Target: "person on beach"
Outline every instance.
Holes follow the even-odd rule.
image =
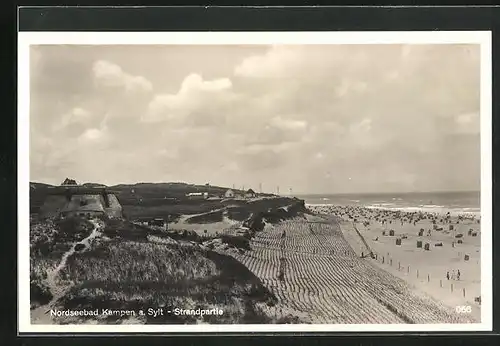
[[[450,279],[450,275],[449,270],[446,274],[447,281],[448,280]]]
[[[453,280],[457,279],[456,278],[455,270],[452,270],[451,279]]]
[[[460,271],[458,268],[457,273],[457,280],[460,280]]]

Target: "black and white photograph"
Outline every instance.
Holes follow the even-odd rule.
[[[19,36],[20,85],[19,116],[19,190],[24,199],[19,201],[20,320],[27,331],[99,330],[114,331],[325,331],[484,330],[491,327],[491,89],[491,44],[488,32],[272,33],[170,33],[162,37],[144,33],[51,33]]]

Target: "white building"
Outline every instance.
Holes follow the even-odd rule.
[[[228,189],[225,193],[224,197],[227,198],[234,198],[235,196],[234,191],[230,189]]]
[[[191,199],[207,199],[208,197],[208,192],[196,192],[194,193],[188,193],[186,196]]]

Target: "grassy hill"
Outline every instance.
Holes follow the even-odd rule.
[[[218,308],[224,310],[223,316],[177,316],[170,314],[158,316],[139,316],[137,323],[277,323],[262,312],[262,305],[273,305],[277,300],[255,275],[230,255],[231,251],[248,251],[249,236],[262,229],[262,218],[277,221],[304,210],[303,201],[289,198],[263,198],[256,200],[220,200],[214,201],[185,199],[185,194],[198,191],[208,191],[215,194],[224,192],[227,188],[201,186],[178,183],[150,184],[142,183],[131,185],[119,185],[108,187],[109,192],[116,194],[127,217],[123,219],[102,219],[98,233],[95,221],[83,219],[69,219],[61,221],[48,219],[39,219],[35,213],[31,217],[30,249],[32,318],[43,320],[35,323],[79,323],[85,320],[96,320],[100,323],[121,323],[131,316],[109,316],[103,319],[92,316],[82,317],[63,317],[42,321],[47,317],[43,312],[50,308],[77,310],[114,309],[135,311],[146,310],[151,307],[169,309]],[[224,216],[236,220],[251,229],[245,236],[231,235],[214,236],[208,240],[191,231],[161,231],[134,224],[130,221],[136,217],[149,216],[169,218],[189,214],[197,214],[189,217],[187,223],[216,223]],[[51,185],[31,183],[31,211],[39,207],[50,192]]]
[[[110,309],[114,310],[145,311],[151,307],[169,309],[219,308],[225,312],[222,316],[177,316],[170,313],[155,317],[146,315],[138,317],[141,323],[274,323],[257,307],[258,303],[272,306],[277,300],[247,268],[230,256],[204,248],[199,243],[174,239],[167,234],[132,224],[125,220],[109,220],[88,247],[72,253],[61,268],[61,259],[74,245],[86,237],[92,228],[82,219],[71,219],[61,223],[46,221],[32,223],[31,238],[31,301],[34,314],[39,316],[41,309],[80,310]],[[53,318],[52,323],[79,323],[92,320],[102,323],[121,323],[130,316],[70,317]],[[57,280],[49,280],[58,266]]]

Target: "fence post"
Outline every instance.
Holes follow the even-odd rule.
[[[392,266],[393,261],[394,260],[390,259],[390,265]]]
[[[442,288],[443,287],[442,282],[442,280],[440,280],[440,287]]]
[[[430,282],[430,274],[428,274],[428,282]]]
[[[465,298],[466,294],[466,290],[467,289],[463,288],[463,295]]]
[[[410,271],[410,266],[408,265],[407,270],[408,274]]]
[[[451,284],[451,292],[453,292],[453,284]]]
[[[382,259],[382,264],[386,263],[385,262],[385,256],[383,256]]]
[[[398,262],[398,270],[402,269],[401,268],[400,262]]]
[[[417,268],[417,279],[419,276],[419,270]]]

